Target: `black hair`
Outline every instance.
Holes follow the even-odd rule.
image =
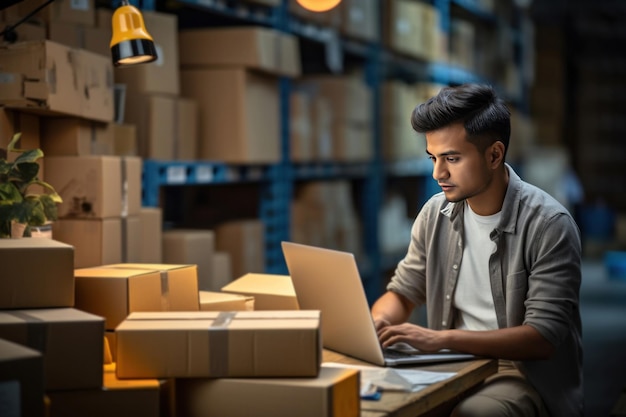
[[[491,86],[479,84],[464,84],[458,86],[442,88],[438,94],[425,102],[416,106],[411,115],[411,125],[416,132],[425,133],[440,129],[457,122],[462,122],[467,134],[467,140],[474,144],[481,152],[496,141],[501,141],[505,147],[505,155],[509,145],[510,133],[510,112],[504,101],[499,97]]]

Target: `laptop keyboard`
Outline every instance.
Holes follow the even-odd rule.
[[[388,348],[383,348],[383,353],[385,357],[393,359],[410,357],[414,356],[418,353],[416,352],[405,352],[394,349]]]

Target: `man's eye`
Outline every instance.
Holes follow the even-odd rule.
[[[445,159],[449,162],[456,162],[460,159],[457,157],[448,157]]]

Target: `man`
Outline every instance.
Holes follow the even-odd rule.
[[[579,306],[581,243],[577,225],[565,208],[545,192],[523,181],[505,161],[510,133],[510,114],[505,104],[490,87],[481,84],[442,88],[439,94],[414,109],[411,118],[413,130],[425,134],[428,154],[433,163],[433,176],[443,190],[425,204],[414,222],[407,254],[399,263],[385,293],[373,304],[371,312],[383,347],[403,341],[425,352],[448,349],[499,359],[499,371],[453,409],[453,416],[532,416],[573,417],[583,415],[581,324]],[[407,322],[412,309],[426,304],[428,328]]]

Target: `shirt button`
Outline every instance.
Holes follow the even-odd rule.
[[[455,270],[459,269],[458,268],[458,265],[456,264],[455,264],[451,267]]]
[[[450,296],[448,293],[446,296],[446,300],[450,300]]]
[[[445,328],[446,324],[446,321],[444,321],[446,320],[442,321],[442,326],[444,326]]]

